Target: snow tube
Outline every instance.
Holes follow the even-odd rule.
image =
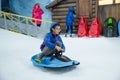
[[[94,18],[92,21],[91,26],[90,24],[90,28],[88,34],[89,37],[99,37],[100,35],[101,28],[100,30],[101,25],[100,20],[98,18]]]
[[[117,37],[118,35],[118,28],[117,23],[115,19],[115,18],[110,17],[108,18],[104,21],[103,32],[103,36],[108,37]]]
[[[55,55],[49,56],[47,56],[43,57],[41,63],[37,63],[35,60],[38,55],[37,53],[36,55],[32,56],[31,60],[34,65],[40,67],[53,68],[57,68],[70,67],[71,66],[80,64],[78,61],[72,60],[67,57],[63,55],[62,54],[61,58],[57,58]]]
[[[120,19],[118,22],[118,33],[120,37]]]
[[[80,37],[87,36],[88,30],[88,23],[86,19],[84,19],[86,18],[82,16],[82,18],[81,16],[78,22],[78,32],[77,33],[78,37]]]

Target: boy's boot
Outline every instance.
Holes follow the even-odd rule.
[[[37,58],[34,60],[38,63],[41,63],[41,60]]]
[[[72,37],[72,34],[70,34],[70,37]]]

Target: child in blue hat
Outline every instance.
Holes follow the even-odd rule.
[[[50,31],[50,32],[46,34],[46,35],[42,44],[41,43],[41,47],[40,47],[42,52],[41,53],[35,60],[36,62],[40,63],[42,58],[45,56],[53,54],[58,55],[59,55],[60,52],[64,52],[65,51],[65,47],[63,43],[62,38],[59,36],[61,31],[61,27],[59,23],[58,22],[54,22],[51,24]]]
[[[74,16],[75,12],[74,11],[74,7],[73,6],[69,6],[67,15],[66,16],[66,32],[65,37],[67,37],[67,34],[70,34],[70,37],[72,37],[72,33],[74,21]]]

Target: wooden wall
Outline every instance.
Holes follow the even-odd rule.
[[[97,16],[97,7],[98,5],[97,0],[60,0],[62,1],[57,4],[58,5],[52,6],[52,20],[55,21],[59,22],[62,26],[62,32],[64,33],[66,29],[66,23],[65,25],[66,19],[65,20],[66,16],[66,15],[68,11],[68,7],[71,6],[73,6],[75,10],[75,14],[76,12],[75,16],[75,20],[73,30],[74,33],[78,32],[77,31],[78,24],[78,20],[81,16],[85,16],[88,20],[89,24],[88,22],[89,25],[90,23],[91,22],[93,18]],[[54,4],[53,2],[51,5]],[[57,3],[57,2],[58,1],[54,2]]]
[[[66,23],[65,25],[66,19],[65,20],[66,16],[66,15],[68,11],[68,7],[71,6],[73,6],[75,10],[75,22],[74,22],[75,24],[73,30],[73,32],[77,33],[75,32],[77,32],[78,20],[80,17],[81,16],[85,16],[87,19],[89,23],[88,22],[89,26],[91,22],[94,17],[96,17],[100,18],[101,22],[103,23],[105,19],[109,17],[113,17],[117,19],[116,20],[120,19],[120,4],[115,4],[103,5],[99,5],[98,7],[98,0],[57,0],[53,3],[49,4],[49,5],[48,9],[49,7],[52,11],[52,20],[55,21],[59,22],[61,24],[62,28],[62,32],[64,33],[66,29]],[[57,2],[57,5],[54,6],[54,4],[56,4]],[[90,15],[88,16],[85,15]]]
[[[77,15],[79,19],[82,15],[83,16],[87,19],[88,23],[88,27],[89,29],[92,19],[98,16],[97,13],[98,15],[97,11],[98,13],[98,0],[77,0],[77,4],[76,2],[77,6]]]
[[[109,5],[105,5],[99,6],[98,13],[98,15],[102,23],[103,23],[105,19],[109,17],[113,17],[118,21],[119,18],[120,20],[120,4],[113,4]]]
[[[75,10],[75,14],[76,12],[76,0],[64,0],[62,1],[56,5],[56,6],[52,8],[52,20],[55,21],[59,22],[61,24],[62,28],[62,32],[65,32],[66,28],[66,23],[65,25],[66,19],[65,20],[66,16],[66,15],[68,11],[68,7],[71,6],[73,6]],[[75,17],[75,25],[77,25],[77,21],[78,21],[76,17],[76,14]]]

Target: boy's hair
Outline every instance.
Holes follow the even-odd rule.
[[[57,22],[55,22],[51,24],[50,32],[51,31],[52,33],[52,28],[54,28],[55,30],[56,26],[60,26],[61,29],[61,25]]]

